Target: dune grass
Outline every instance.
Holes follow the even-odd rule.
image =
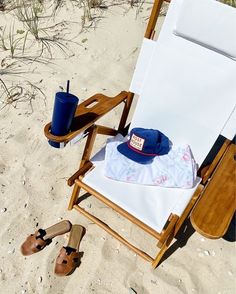
[[[8,22],[2,27],[0,27],[0,52],[4,52],[4,56],[2,59],[0,69],[0,101],[4,105],[1,109],[8,105],[15,107],[21,102],[29,102],[33,112],[32,101],[39,95],[44,97],[43,91],[28,80],[25,79],[25,74],[30,71],[22,69],[22,64],[31,68],[30,64],[37,62],[48,66],[54,57],[55,50],[58,49],[67,55],[68,45],[73,41],[70,34],[69,39],[65,39],[65,30],[69,27],[67,23],[55,22],[56,17],[62,7],[74,8],[75,13],[80,11],[81,21],[78,17],[78,29],[80,24],[81,29],[77,31],[80,33],[84,29],[95,28],[97,21],[101,18],[100,15],[111,6],[118,5],[128,5],[131,7],[135,7],[144,1],[126,0],[115,1],[95,0],[4,0],[0,0],[0,14],[5,13],[12,21]],[[18,78],[12,81],[11,75]],[[21,79],[20,83],[17,79]]]
[[[223,0],[224,3],[231,6],[236,7],[236,0]]]
[[[143,0],[50,0],[0,0],[0,14],[4,13],[12,15],[13,21],[0,28],[0,51],[9,52],[9,57],[13,61],[6,67],[2,66],[0,69],[0,77],[6,77],[12,74],[18,74],[24,76],[24,71],[17,68],[16,63],[21,61],[30,63],[39,62],[45,64],[50,64],[50,60],[54,59],[54,52],[58,49],[66,55],[68,48],[68,44],[73,41],[69,35],[70,40],[65,39],[64,29],[68,27],[67,22],[59,23],[54,22],[62,7],[73,8],[76,14],[80,11],[81,21],[78,17],[78,34],[85,29],[96,28],[97,22],[103,17],[103,12],[113,6],[122,6],[127,8],[125,9],[136,8],[138,14],[142,8],[145,1]],[[40,89],[37,90],[28,84],[28,94],[22,89],[16,85],[7,86],[2,78],[1,84],[3,92],[0,93],[0,97],[4,96],[7,103],[25,100],[21,98],[17,99],[24,93],[26,97],[30,97],[29,90],[33,91],[32,97],[35,97],[36,93],[40,93]],[[217,0],[234,7],[236,7],[236,0]],[[15,27],[14,17],[17,22],[17,27]],[[6,60],[3,57],[2,61]]]

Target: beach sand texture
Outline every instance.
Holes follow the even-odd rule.
[[[65,184],[67,179],[78,167],[85,142],[59,150],[49,146],[43,132],[44,125],[51,120],[55,92],[66,87],[67,78],[71,80],[71,92],[80,98],[80,102],[94,94],[100,92],[111,96],[128,89],[151,8],[150,2],[144,3],[140,11],[121,1],[109,1],[122,4],[96,10],[94,13],[102,18],[95,23],[86,21],[85,25],[92,25],[81,32],[81,17],[84,11],[76,5],[75,1],[66,1],[53,18],[40,19],[40,26],[44,28],[59,24],[49,30],[40,31],[41,36],[57,36],[59,44],[51,43],[44,47],[29,34],[25,42],[26,28],[17,18],[17,9],[0,12],[0,34],[4,36],[6,49],[11,48],[9,32],[13,31],[15,39],[22,38],[14,43],[12,58],[10,51],[0,47],[1,66],[0,71],[1,84],[0,113],[0,226],[1,251],[0,256],[0,294],[13,293],[61,294],[94,293],[103,294],[107,293],[118,294],[134,293],[143,294],[167,294],[190,293],[213,294],[232,294],[236,292],[235,278],[236,266],[235,243],[228,242],[223,239],[209,241],[195,232],[189,239],[186,246],[180,248],[155,270],[147,263],[101,229],[93,224],[75,211],[66,211],[72,189]],[[80,247],[83,254],[80,267],[70,276],[61,278],[54,275],[54,263],[61,247],[67,244],[67,236],[56,237],[50,245],[39,253],[25,257],[20,254],[20,246],[27,236],[40,228],[46,228],[63,219],[69,219],[72,223],[83,225],[87,230]],[[83,205],[108,221],[113,228],[120,228],[120,233],[153,254],[155,246],[155,241],[90,196]],[[109,126],[117,126],[121,111],[119,107],[101,119]],[[99,149],[106,139],[102,137],[96,141],[95,151]],[[48,3],[47,8],[40,13],[50,15],[52,8]],[[4,83],[11,92],[6,94]],[[23,45],[25,49],[22,54]]]

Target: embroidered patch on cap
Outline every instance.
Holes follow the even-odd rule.
[[[139,163],[144,164],[150,163],[152,159],[156,156],[160,156],[168,153],[170,149],[170,143],[168,138],[164,134],[157,130],[151,129],[138,128],[134,128],[130,131],[130,135],[128,140],[124,142],[117,146],[118,151],[130,159]]]
[[[138,150],[142,151],[145,141],[143,138],[139,137],[134,134],[132,134],[131,138],[129,144],[130,142],[130,146]]]

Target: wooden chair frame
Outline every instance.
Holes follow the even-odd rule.
[[[50,140],[57,142],[63,142],[67,143],[79,134],[85,132],[87,139],[79,169],[68,180],[68,186],[74,186],[68,209],[70,210],[74,208],[114,237],[127,246],[137,254],[146,260],[152,263],[153,268],[157,267],[166,251],[182,225],[190,213],[192,209],[204,191],[205,185],[212,174],[229,145],[230,141],[226,140],[215,158],[211,164],[201,170],[202,183],[198,187],[191,200],[181,216],[171,214],[166,224],[160,233],[157,232],[99,193],[81,181],[83,177],[93,166],[90,157],[96,136],[100,134],[105,135],[113,136],[120,132],[121,133],[125,130],[127,119],[134,95],[133,93],[124,91],[112,98],[101,94],[96,94],[79,105],[76,112],[72,127],[72,131],[66,136],[55,136],[50,133],[50,123],[45,126],[44,132],[46,137]],[[79,195],[81,188],[83,189],[101,201],[138,226],[146,232],[156,238],[158,242],[157,245],[160,250],[156,256],[152,257],[145,252],[134,246],[121,236],[104,222],[88,212],[79,205],[81,199]],[[121,103],[124,103],[124,106],[119,125],[117,130],[96,124],[97,120]],[[152,39],[154,35],[156,23],[164,0],[155,0],[144,38]],[[95,103],[97,104],[89,108],[88,106]]]

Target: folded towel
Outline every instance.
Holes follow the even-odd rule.
[[[125,141],[125,137],[119,136],[114,139],[109,139],[106,146],[104,175],[109,178],[119,181],[145,185],[155,185],[164,187],[187,188],[193,188],[196,178],[197,166],[195,162],[190,148],[188,145],[180,146],[172,146],[172,147],[168,154],[160,156],[156,156],[150,164],[143,165],[129,159],[118,151],[117,147],[120,143]]]

